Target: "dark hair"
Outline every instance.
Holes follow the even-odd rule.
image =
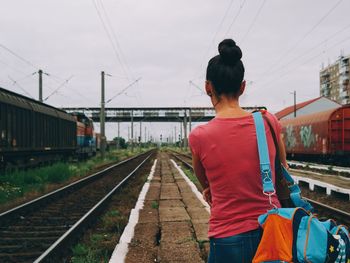
[[[222,94],[230,96],[237,96],[242,82],[244,77],[244,73],[245,69],[241,60],[242,56],[242,52],[240,48],[236,45],[235,41],[231,39],[224,39],[218,46],[219,55],[216,56],[211,59],[208,64],[206,74],[206,80],[211,81],[217,96],[223,95]]]

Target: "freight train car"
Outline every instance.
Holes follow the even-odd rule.
[[[16,166],[25,166],[33,162],[33,164],[44,161],[61,159],[64,156],[70,156],[75,153],[77,146],[76,139],[76,122],[73,116],[53,107],[13,92],[0,88],[0,165],[10,164]]]
[[[336,161],[334,162],[347,164],[350,160],[350,105],[312,114],[304,115],[294,118],[282,120],[280,121],[282,125],[282,133],[286,148],[287,154],[291,157],[295,157],[296,159],[309,160]]]

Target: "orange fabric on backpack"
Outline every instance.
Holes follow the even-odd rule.
[[[277,214],[270,214],[265,222],[262,226],[263,230],[263,235],[252,263],[257,263],[266,261],[277,260],[282,260],[288,262],[292,262],[293,229],[292,225],[293,221],[282,217]],[[271,249],[271,243],[275,245]]]

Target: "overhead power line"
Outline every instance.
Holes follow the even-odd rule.
[[[256,14],[252,21],[252,22],[249,27],[246,33],[243,38],[242,37],[241,44],[242,44],[250,32],[254,25],[264,6],[266,2],[266,0],[263,0],[263,1]]]
[[[17,85],[23,92],[31,98],[33,98],[33,96],[24,89],[18,82],[18,81],[15,80],[10,76],[7,77],[13,82],[13,85]]]
[[[73,77],[73,75],[71,76],[59,85],[51,94],[47,96],[44,100],[45,101],[51,97],[52,95],[56,94],[59,90],[60,89],[70,81]]]
[[[17,68],[12,66],[12,65],[9,64],[4,61],[0,60],[0,63],[13,70],[14,71],[15,71],[21,74],[26,75],[27,73]]]
[[[206,51],[205,52],[202,57],[203,59],[201,62],[199,71],[195,74],[197,76],[202,69],[203,63],[204,65],[205,60],[207,60],[207,56],[210,50],[215,42],[215,40],[222,27],[223,24],[226,19],[227,15],[228,15],[233,3],[234,3],[234,0],[231,0],[228,6],[225,10],[226,10],[223,17],[218,26],[213,36],[211,41],[208,46]]]
[[[316,24],[311,27],[310,30],[307,31],[295,44],[279,57],[275,63],[265,71],[262,75],[264,75],[268,73],[276,66],[288,55],[297,47],[299,46],[301,42],[307,38],[326,18],[330,15],[343,0],[339,0],[336,4],[332,6],[332,8],[327,11],[316,23]]]
[[[35,68],[36,69],[38,69],[38,67],[33,64],[33,63],[19,55],[13,51],[9,48],[0,43],[0,47],[2,48],[11,54],[19,59],[23,62]]]
[[[111,22],[105,8],[102,0],[100,0],[100,3],[107,22],[107,26],[108,25],[114,39],[116,45],[121,57],[122,62],[124,63],[127,70],[130,74],[132,78],[134,78],[131,70],[124,55],[124,54],[119,41],[116,34]]]
[[[92,0],[94,7],[96,11],[101,22],[105,32],[109,40],[112,47],[114,53],[117,59],[120,64],[123,71],[126,77],[127,76],[128,78],[128,74],[124,66],[118,51],[117,50],[117,49],[112,38],[112,36],[108,29],[107,25],[106,25],[104,20],[103,19],[101,12],[100,12],[96,3],[95,0]]]
[[[336,32],[327,37],[326,39],[319,43],[318,43],[314,46],[313,46],[303,53],[296,57],[290,60],[281,66],[270,72],[269,76],[272,74],[274,74],[284,69],[288,66],[292,64],[294,62],[304,57],[314,51],[319,47],[326,43],[328,41],[332,39],[339,34],[350,28],[350,24],[348,24],[348,25]]]
[[[202,93],[200,94],[206,95],[206,94],[203,90],[202,88],[201,88],[191,80],[189,82],[190,86],[191,85],[197,89]]]
[[[306,65],[307,64],[317,58],[321,56],[325,51],[325,50],[321,52],[320,52],[314,56],[313,56],[310,58],[309,58],[300,64],[299,64],[292,68],[284,72],[277,77],[271,80],[264,82],[261,83],[265,86],[283,77],[288,75],[288,74],[302,66]],[[350,36],[349,36],[339,41],[327,49],[328,50],[332,49],[337,46],[345,42],[350,40]]]
[[[122,94],[128,89],[135,84],[142,78],[140,77],[128,85],[123,89],[111,98],[108,100],[107,100],[105,104],[109,103],[111,101],[118,96]]]
[[[233,25],[237,19],[240,14],[241,11],[245,4],[246,0],[244,0],[240,6],[236,15],[233,19],[229,27],[228,28],[228,29],[225,34],[226,37],[229,33]]]

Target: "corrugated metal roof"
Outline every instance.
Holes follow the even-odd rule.
[[[294,105],[292,105],[276,113],[275,112],[275,116],[279,119],[283,118],[283,117],[288,115],[294,112]],[[313,99],[297,104],[296,105],[296,110],[298,110],[320,99],[324,97],[319,97],[314,99]]]

